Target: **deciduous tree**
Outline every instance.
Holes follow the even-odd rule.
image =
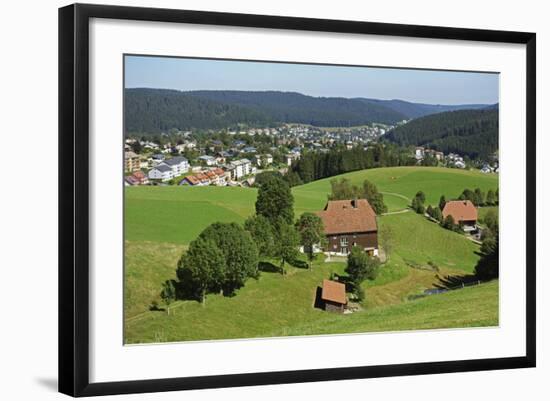
[[[304,251],[308,256],[309,266],[311,269],[311,263],[314,257],[313,249],[316,244],[322,245],[325,241],[324,228],[322,219],[318,216],[312,213],[307,212],[302,214],[296,224],[296,228],[300,236],[300,243],[304,247]]]
[[[374,280],[377,276],[379,265],[379,259],[375,257],[371,257],[359,247],[354,246],[348,256],[347,265],[345,271],[348,275],[350,279],[354,284],[354,286],[359,286],[365,279]]]
[[[282,179],[274,176],[262,184],[259,188],[255,206],[256,210],[256,214],[266,217],[273,226],[280,217],[288,224],[293,224],[294,216],[293,206],[294,200],[288,183]]]
[[[214,241],[199,237],[190,243],[189,248],[183,255],[178,264],[178,270],[182,270],[177,276],[186,276],[191,281],[192,287],[204,306],[206,302],[206,296],[208,292],[219,290],[224,280],[225,264],[225,259],[223,254]]]
[[[262,215],[255,215],[249,217],[245,222],[244,227],[251,235],[258,249],[259,255],[261,257],[266,257],[273,256],[275,249],[275,240],[272,226],[267,218]]]

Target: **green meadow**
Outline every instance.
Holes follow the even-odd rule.
[[[248,188],[208,187],[144,187],[125,187],[125,343],[132,343],[263,337],[273,336],[481,326],[498,325],[498,281],[412,300],[425,290],[446,284],[448,278],[458,278],[471,274],[478,259],[479,246],[459,234],[444,229],[409,210],[378,217],[379,228],[389,226],[393,234],[393,250],[376,279],[364,283],[366,297],[361,310],[350,315],[333,315],[313,307],[317,286],[333,273],[342,274],[345,267],[344,260],[325,261],[319,255],[311,271],[291,266],[287,276],[264,271],[258,280],[251,279],[232,297],[209,295],[205,307],[194,301],[177,301],[170,306],[170,313],[148,310],[153,301],[159,302],[160,286],[165,280],[175,278],[176,263],[188,244],[208,225],[217,221],[242,222],[255,211],[256,190]],[[374,182],[383,193],[391,212],[403,211],[418,190],[425,191],[428,203],[437,204],[442,193],[448,198],[455,198],[466,188],[496,189],[499,176],[453,169],[418,167],[398,167],[358,171],[343,175],[359,186],[365,178]],[[293,188],[296,216],[305,211],[316,211],[324,207],[330,188],[330,178]],[[437,265],[437,272],[425,267]],[[487,212],[480,208],[480,215]]]

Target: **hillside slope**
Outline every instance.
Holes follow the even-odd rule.
[[[473,104],[450,105],[415,103],[396,99],[388,100],[380,100],[374,99],[358,98],[364,102],[382,105],[406,116],[407,119],[414,119],[428,115],[451,111],[470,109],[482,109],[490,107],[498,106],[499,105]]]
[[[268,126],[278,123],[300,123],[326,127],[343,127],[379,123],[393,124],[400,121],[452,109],[487,107],[487,105],[471,105],[453,106],[418,104],[399,100],[381,100],[361,98],[352,99],[339,97],[313,97],[294,92],[266,91],[219,91],[215,90],[182,92],[182,91],[162,89],[134,88],[125,90],[125,115],[126,133],[156,133],[165,132],[172,128],[181,129],[217,129],[245,124],[255,126]]]
[[[310,124],[317,126],[350,126],[367,124],[371,122],[392,123],[407,118],[402,114],[381,104],[363,102],[358,100],[338,97],[313,97],[294,92],[264,91],[259,92],[247,91],[193,91],[188,93],[189,95],[248,108],[266,113],[275,120],[281,122]]]
[[[487,108],[480,110],[465,110],[446,112],[419,118],[396,128],[387,133],[383,138],[401,145],[422,145],[439,150],[445,153],[456,152],[474,158],[486,158],[498,149],[499,117],[499,109]]]
[[[193,128],[208,129],[222,128],[240,123],[263,126],[269,125],[274,122],[269,115],[260,111],[235,105],[188,95],[182,92],[173,90],[137,88],[125,90],[124,109],[125,127],[126,133],[156,133],[165,132],[173,128],[185,130]]]

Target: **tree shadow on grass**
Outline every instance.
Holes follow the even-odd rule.
[[[274,264],[270,262],[262,261],[260,261],[258,265],[258,270],[262,272],[272,273],[276,273],[280,274],[282,273],[282,269]]]
[[[295,260],[287,262],[291,265],[291,266],[302,269],[309,269],[309,264],[306,262],[302,260],[297,259]]]
[[[325,310],[325,304],[321,297],[322,297],[322,287],[318,286],[316,289],[316,294],[313,307],[317,309]]]
[[[448,275],[444,277],[439,277],[439,282],[433,286],[438,289],[454,289],[475,284],[479,283],[479,279],[476,275],[472,274],[467,274],[463,275],[454,275],[452,276]]]

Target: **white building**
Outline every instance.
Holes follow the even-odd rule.
[[[270,154],[266,154],[262,155],[259,155],[254,157],[255,164],[259,167],[265,167],[271,165],[273,162],[273,156]]]
[[[185,173],[189,170],[189,164],[187,159],[181,156],[177,156],[166,160],[159,164],[159,166],[164,165],[170,168],[174,177],[181,175]]]
[[[235,179],[239,179],[251,173],[251,161],[247,159],[239,159],[241,160],[232,161],[230,164],[235,168],[232,172],[232,178]]]
[[[291,166],[292,162],[299,159],[301,154],[293,152],[292,153],[288,153],[286,156],[286,162],[288,166]]]
[[[204,156],[200,156],[199,159],[200,160],[206,163],[207,166],[212,166],[216,165],[217,162],[215,157],[207,155],[202,155]]]
[[[167,181],[173,178],[174,177],[173,172],[171,167],[162,163],[152,169],[148,172],[148,178],[151,179],[159,180],[163,181]]]
[[[418,160],[420,160],[424,158],[424,147],[416,147],[415,152],[415,158]]]

